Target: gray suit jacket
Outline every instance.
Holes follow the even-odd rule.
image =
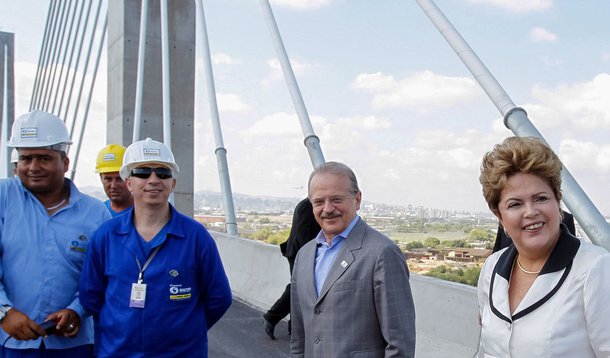
[[[346,239],[329,272],[318,297],[316,292],[314,278],[314,266],[317,242],[313,239],[299,251],[294,267],[291,282],[291,320],[292,326],[291,357],[326,357],[330,358],[353,357],[413,357],[415,350],[415,312],[409,282],[409,274],[403,254],[394,242],[368,225],[361,218]]]

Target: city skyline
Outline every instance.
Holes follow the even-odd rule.
[[[279,0],[270,2],[326,160],[344,161],[356,171],[365,200],[396,205],[407,203],[450,210],[487,211],[478,180],[478,168],[483,154],[512,132],[504,127],[497,110],[414,1],[372,2],[356,0]],[[607,42],[609,3],[597,0],[582,6],[577,3],[550,1],[438,0],[438,4],[518,106],[522,106],[603,215],[610,215],[610,140],[610,46]],[[244,0],[204,0],[221,118],[233,192],[257,196],[304,197],[311,165],[302,136],[258,3]],[[0,30],[15,33],[16,57],[16,115],[26,112],[47,10],[39,1],[27,0],[18,2],[0,0],[3,10],[0,16]],[[197,94],[195,190],[219,191],[213,136],[207,110],[205,90],[200,76]],[[98,75],[96,92],[76,177],[78,185],[99,185],[94,169],[95,153],[104,145],[106,78]]]

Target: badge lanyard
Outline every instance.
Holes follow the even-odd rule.
[[[137,265],[139,269],[138,279],[136,283],[132,283],[132,287],[130,301],[129,307],[144,308],[145,304],[146,294],[146,285],[143,281],[143,274],[160,249],[161,245],[156,247],[152,253],[146,261],[143,266],[141,264],[138,258],[135,258]]]

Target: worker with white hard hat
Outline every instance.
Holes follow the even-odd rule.
[[[2,243],[0,279],[0,339],[3,343],[4,357],[47,357],[50,352],[67,357],[92,357],[93,324],[78,300],[78,284],[90,237],[98,226],[109,219],[110,215],[102,203],[95,199],[79,192],[72,181],[64,177],[69,167],[69,160],[66,153],[71,142],[65,123],[56,116],[42,111],[32,111],[17,118],[13,124],[11,137],[6,146],[15,148],[18,152],[17,177],[0,181],[0,239]],[[46,322],[55,333],[50,335],[43,327],[47,327]]]
[[[143,356],[145,352],[157,352],[169,357],[207,357],[207,332],[222,316],[230,306],[232,299],[230,287],[215,243],[208,231],[198,222],[178,212],[168,201],[174,189],[179,168],[170,149],[164,144],[148,138],[132,144],[126,149],[120,174],[134,198],[133,208],[102,225],[93,236],[80,284],[80,300],[83,306],[94,315],[98,328],[98,357],[128,357]]]
[[[133,205],[133,198],[124,181],[120,176],[119,171],[122,165],[124,155],[126,148],[118,144],[110,144],[101,149],[97,156],[96,165],[96,172],[99,173],[104,190],[108,198],[104,203],[113,217],[117,216],[123,213]]]

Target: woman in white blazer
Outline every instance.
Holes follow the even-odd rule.
[[[512,245],[492,255],[486,260],[478,282],[479,309],[482,328],[479,354],[483,357],[610,357],[610,254],[604,249],[582,241],[571,235],[561,221],[561,162],[555,153],[540,141],[534,138],[510,137],[484,156],[481,167],[480,180],[486,202],[513,241]]]

